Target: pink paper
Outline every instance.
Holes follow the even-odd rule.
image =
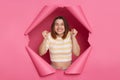
[[[59,80],[114,80],[120,80],[120,44],[120,36],[119,38],[120,30],[120,1],[118,0],[62,0],[0,0],[0,80]],[[43,38],[41,34],[43,30],[47,30],[50,31],[50,26],[52,22],[53,19],[59,15],[64,16],[67,20],[70,26],[70,28],[76,28],[78,31],[77,39],[80,45],[81,49],[81,55],[78,57],[73,56],[73,60],[71,66],[66,70],[65,71],[61,70],[55,70],[55,69],[51,67],[50,62],[49,55],[48,51],[44,56],[39,56],[38,49],[39,46]]]
[[[26,47],[26,48],[35,66],[37,70],[40,75],[40,76],[44,76],[50,74],[55,73],[55,69],[53,67],[52,69],[52,65],[51,67],[48,63],[45,62],[47,61],[45,61],[41,58],[33,51],[27,46]]]
[[[86,19],[84,14],[80,6],[66,6],[68,7],[64,6],[60,7],[61,6],[45,6],[39,13],[36,17],[32,24],[30,26],[25,33],[26,36],[29,35],[29,40],[28,44],[31,48],[32,49],[36,51],[31,52],[30,48],[27,47],[29,51],[27,52],[33,56],[32,58],[32,60],[35,65],[36,66],[40,66],[35,68],[37,68],[38,71],[39,69],[39,74],[44,75],[48,75],[49,73],[53,73],[54,71],[49,68],[50,66],[50,64],[46,64],[47,62],[43,60],[41,64],[40,60],[36,60],[36,57],[34,57],[34,55],[38,53],[37,50],[39,47],[40,46],[36,47],[35,43],[38,44],[42,41],[43,37],[41,35],[40,37],[42,38],[40,38],[36,35],[41,34],[42,30],[46,30],[45,29],[49,30],[50,28],[50,26],[52,22],[51,22],[52,20],[50,19],[56,18],[53,16],[57,16],[61,15],[67,18],[68,21],[71,22],[70,25],[71,28],[76,28],[78,31],[79,32],[77,38],[81,47],[81,52],[83,48],[84,49],[85,45],[84,47],[81,45],[85,44],[89,45],[89,44],[85,39],[83,43],[80,43],[82,37],[81,33],[84,34],[85,34],[84,37],[90,33],[92,31],[90,25],[88,23],[87,19]],[[86,52],[79,56],[79,57],[74,63],[74,59],[73,62],[70,68],[65,71],[66,74],[77,74],[81,73],[86,62],[88,57],[89,50],[89,48]],[[79,24],[78,28],[77,26],[73,26],[71,25],[75,24],[73,21],[72,23],[72,18],[69,18],[69,16],[70,16],[74,18],[78,21],[76,24]],[[85,31],[79,31],[81,27],[85,27],[84,28]],[[45,60],[49,61],[51,59],[47,59],[47,57],[50,57],[48,56],[44,58],[46,59]],[[63,11],[65,13],[60,13]],[[41,21],[44,19],[44,20],[42,23]],[[45,70],[42,68],[46,68]],[[43,23],[46,22],[46,24]],[[88,38],[87,36],[85,37]],[[88,47],[87,45],[86,48]],[[68,16],[66,16],[67,14]],[[48,55],[48,53],[46,54]],[[79,17],[81,18],[78,18]],[[42,28],[43,27],[45,28]],[[34,60],[35,59],[35,62]],[[41,70],[42,69],[44,70]]]
[[[86,62],[91,50],[91,47],[90,47],[80,56],[79,57],[76,61],[74,61],[70,67],[64,72],[67,74],[80,74],[82,71],[84,67]]]

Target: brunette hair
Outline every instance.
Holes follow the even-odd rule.
[[[62,39],[65,39],[70,29],[68,24],[65,18],[61,16],[56,17],[53,21],[53,22],[51,26],[51,35],[55,40],[57,38],[56,33],[54,29],[55,25],[55,21],[58,19],[62,19],[64,23],[65,31],[63,37],[62,35]]]

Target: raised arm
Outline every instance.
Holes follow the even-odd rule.
[[[72,44],[72,50],[75,55],[78,56],[80,55],[80,47],[76,38],[77,33],[78,33],[76,29],[72,29],[71,32]]]
[[[39,47],[39,52],[40,56],[44,55],[44,53],[45,55],[48,49],[48,30],[47,32],[46,30],[42,32],[42,34],[44,38],[42,42]]]

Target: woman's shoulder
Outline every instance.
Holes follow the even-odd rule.
[[[48,36],[50,36],[51,32],[48,32]]]
[[[52,39],[51,32],[48,32],[48,39],[52,40],[50,39]]]
[[[71,31],[68,31],[68,33],[66,37],[66,41],[68,39],[71,39]]]
[[[68,31],[68,36],[71,37],[71,31]]]
[[[71,35],[71,31],[68,31],[68,34]]]
[[[48,38],[50,38],[51,34],[51,32],[48,32]]]

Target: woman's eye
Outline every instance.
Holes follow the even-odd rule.
[[[57,26],[58,26],[58,23],[54,24]]]

